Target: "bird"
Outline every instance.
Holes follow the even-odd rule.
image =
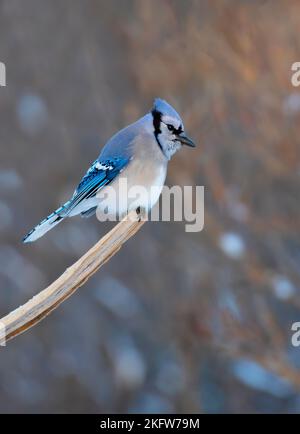
[[[43,220],[36,226],[21,240],[26,244],[37,240],[65,219],[77,215],[84,217],[90,217],[96,213],[111,214],[122,216],[132,210],[133,206],[138,211],[148,212],[158,200],[165,182],[168,164],[172,156],[184,145],[195,148],[195,144],[185,133],[183,122],[176,110],[167,102],[160,98],[156,98],[150,111],[135,122],[116,133],[104,146],[98,158],[94,161],[77,186],[71,199]],[[149,194],[147,198],[142,195],[138,202],[115,201],[116,197],[122,196],[120,185],[121,178],[126,180],[128,189],[137,186],[142,186]],[[107,201],[99,200],[99,195],[104,195],[109,192]],[[112,189],[117,194],[113,197],[111,193]],[[107,203],[104,211],[103,202]],[[109,212],[106,210],[109,202]]]

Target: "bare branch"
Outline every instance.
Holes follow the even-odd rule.
[[[139,230],[145,221],[138,221],[136,212],[133,211],[119,223],[74,264],[70,267],[55,281],[45,289],[40,292],[25,304],[19,307],[0,320],[1,327],[4,331],[5,337],[2,332],[0,338],[0,345],[32,327],[44,318],[88,280],[92,275],[120,249],[123,244]]]

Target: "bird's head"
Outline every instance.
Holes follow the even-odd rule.
[[[168,160],[184,145],[195,147],[194,142],[185,134],[182,120],[174,108],[164,100],[156,98],[151,113],[152,113],[154,133],[156,140],[162,151]]]

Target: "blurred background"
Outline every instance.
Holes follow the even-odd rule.
[[[168,99],[183,117],[187,131],[199,145],[195,151],[186,149],[175,156],[169,167],[167,185],[205,185],[205,226],[201,233],[185,233],[184,223],[148,223],[84,286],[44,321],[0,350],[0,412],[122,412],[236,412],[300,412],[300,348],[291,344],[291,324],[300,320],[300,209],[299,182],[300,90],[291,85],[291,64],[300,60],[300,1],[188,0],[102,0],[49,2],[45,0],[0,0],[0,60],[6,64],[8,86],[0,88],[0,311],[1,317],[28,300],[56,278],[112,227],[92,219],[72,218],[33,245],[22,245],[20,241],[25,233],[72,194],[75,187],[108,138],[119,129],[147,112],[156,96]]]

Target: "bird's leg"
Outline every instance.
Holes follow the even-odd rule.
[[[139,206],[136,208],[136,212],[138,219],[139,222],[143,220],[146,220],[146,212],[145,208],[143,208]]]
[[[141,220],[141,208],[139,205],[136,209],[136,213],[138,218],[139,223]]]

